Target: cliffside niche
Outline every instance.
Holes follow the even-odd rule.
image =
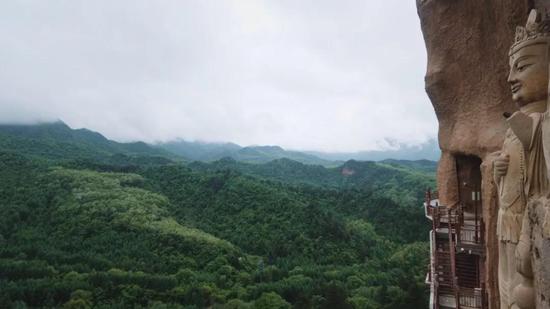
[[[482,1],[466,0],[417,0],[417,6],[428,55],[428,63],[426,77],[426,89],[439,121],[439,142],[442,152],[438,170],[438,180],[439,200],[441,204],[451,208],[458,204],[461,198],[460,165],[457,159],[466,156],[481,158],[481,193],[485,246],[485,264],[482,281],[487,292],[487,304],[489,308],[499,308],[498,275],[497,270],[498,252],[496,234],[496,226],[498,206],[495,184],[492,179],[492,163],[495,157],[494,152],[500,150],[507,129],[503,116],[503,112],[513,112],[517,110],[512,101],[510,87],[506,80],[509,72],[508,51],[514,39],[516,25],[524,25],[531,9],[550,8],[550,0],[486,0]]]

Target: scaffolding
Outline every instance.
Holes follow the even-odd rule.
[[[487,308],[487,301],[485,285],[483,278],[485,256],[484,224],[483,219],[479,212],[481,201],[479,191],[472,191],[472,199],[474,203],[473,212],[467,211],[461,202],[450,207],[439,204],[437,193],[429,190],[426,193],[426,199],[424,205],[426,217],[432,221],[432,229],[430,233],[430,246],[431,250],[430,269],[425,280],[430,286],[431,295],[430,300],[430,308],[436,309],[457,308],[469,309],[478,308]]]

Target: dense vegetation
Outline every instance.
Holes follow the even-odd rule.
[[[434,185],[434,179],[435,167],[431,161],[398,161],[388,160],[380,163],[372,162],[362,162],[351,160],[338,167],[328,168],[318,165],[307,165],[285,158],[276,160],[263,164],[251,164],[240,162],[230,158],[224,158],[211,163],[193,162],[188,165],[192,170],[211,172],[226,170],[238,171],[244,174],[251,175],[284,183],[298,185],[306,185],[318,187],[347,190],[352,189],[357,189],[364,193],[375,195],[379,197],[385,197],[403,206],[418,206],[418,201],[422,199],[423,189]]]
[[[429,168],[424,169],[406,162],[351,162],[334,169],[307,165],[284,159],[256,165],[226,159],[211,163],[181,163],[145,145],[140,151],[131,151],[122,144],[119,149],[109,150],[81,141],[82,137],[60,140],[50,134],[47,139],[35,134],[28,146],[21,146],[32,137],[0,129],[0,137],[19,146],[0,149],[0,307],[52,307],[85,308],[90,307],[255,308],[419,308],[427,306],[427,293],[423,282],[428,261],[427,224],[419,207],[422,189],[433,184],[433,174]]]

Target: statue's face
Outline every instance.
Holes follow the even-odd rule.
[[[547,44],[537,44],[535,45],[529,45],[522,48],[510,56],[510,72],[508,77],[508,81],[511,85],[512,97],[514,101],[520,107],[527,105],[527,104],[547,99],[548,91],[548,73]]]

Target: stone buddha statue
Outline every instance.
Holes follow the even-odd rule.
[[[526,143],[529,136],[534,147],[530,156],[531,167],[527,174],[532,180],[533,191],[529,197],[519,242],[516,251],[516,264],[518,273],[524,277],[523,283],[516,287],[514,291],[514,297],[519,308],[550,308],[550,191],[549,187],[550,165],[550,107],[547,102],[546,111],[535,121],[521,121],[523,127],[531,128],[531,135],[524,138]],[[546,62],[539,65],[539,75],[533,81],[540,100],[545,94],[548,103],[550,48],[550,15],[546,13],[538,16],[535,12],[531,12],[526,28],[519,28],[516,40],[532,46],[537,46],[537,52],[540,56],[541,62],[544,57]],[[546,70],[542,67],[546,65]]]
[[[510,72],[508,78],[512,92],[512,98],[520,110],[511,115],[506,114],[508,127],[500,156],[494,162],[494,176],[499,192],[499,209],[497,223],[497,231],[499,255],[498,278],[501,308],[534,308],[531,295],[532,279],[532,272],[527,258],[521,259],[516,254],[519,245],[523,255],[529,255],[529,237],[527,236],[526,207],[529,201],[544,195],[548,192],[548,183],[546,166],[543,151],[542,129],[547,109],[548,85],[548,43],[547,28],[541,16],[534,9],[529,16],[526,28],[518,27],[515,42],[509,51],[510,63]]]

